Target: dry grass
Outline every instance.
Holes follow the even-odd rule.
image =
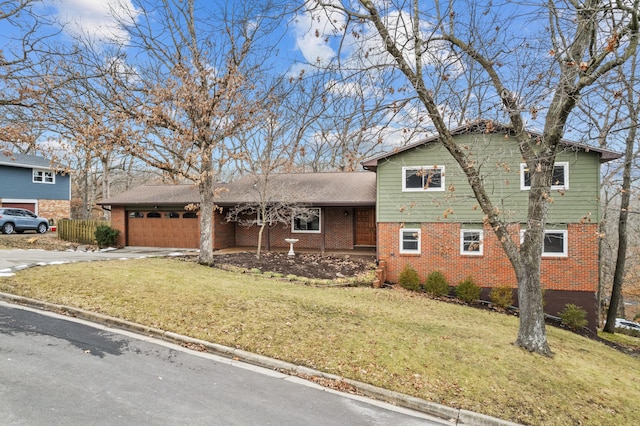
[[[556,357],[546,358],[528,353],[512,345],[517,331],[517,318],[436,301],[404,291],[366,288],[316,288],[250,275],[221,271],[178,260],[147,259],[122,262],[101,262],[55,266],[26,270],[11,278],[0,278],[0,291],[82,308],[304,365],[433,401],[527,424],[550,425],[584,424],[603,425],[640,425],[640,402],[639,360],[577,335],[548,327],[548,337]]]

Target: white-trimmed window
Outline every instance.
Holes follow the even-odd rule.
[[[299,214],[293,218],[292,223],[292,233],[321,233],[321,208],[309,208],[305,213]]]
[[[567,230],[546,230],[544,235],[542,256],[547,257],[566,257],[568,254],[568,245]]]
[[[483,230],[477,229],[462,229],[460,232],[460,254],[465,255],[475,255],[479,256],[483,254]]]
[[[420,229],[414,228],[400,228],[400,253],[411,254],[417,254],[421,253],[420,233]]]
[[[437,166],[408,166],[402,168],[402,188],[403,192],[441,191],[444,191],[445,185],[445,167],[436,165]]]
[[[554,166],[551,189],[554,190],[564,190],[569,189],[569,162],[556,162]],[[520,168],[521,190],[529,190],[531,186],[531,177],[526,163],[521,163]]]
[[[261,208],[257,208],[256,213],[256,225],[258,226],[262,226],[264,222],[264,219],[262,214],[262,210]],[[267,209],[265,212],[267,217],[267,223],[268,225],[272,225],[272,221],[269,217],[271,212]]]
[[[55,184],[55,172],[51,171],[39,169],[33,169],[33,183],[40,183]]]
[[[542,252],[542,257],[568,257],[568,234],[567,230],[545,230],[544,233]],[[524,242],[524,236],[525,230],[520,230],[520,242]]]

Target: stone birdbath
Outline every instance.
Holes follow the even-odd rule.
[[[300,240],[298,239],[288,238],[284,240],[291,245],[288,253],[288,257],[295,257],[294,246],[294,244],[298,242]]]

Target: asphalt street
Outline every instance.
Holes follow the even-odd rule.
[[[165,342],[50,313],[37,311],[0,302],[0,417],[3,425],[101,425],[126,424],[265,425],[444,425],[450,423],[415,412],[370,399],[331,391],[295,377],[209,354],[196,352]]]

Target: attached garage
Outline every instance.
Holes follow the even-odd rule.
[[[131,246],[177,248],[199,248],[199,222],[197,214],[193,212],[177,211],[173,210],[167,211],[129,210],[126,216],[126,245]]]

